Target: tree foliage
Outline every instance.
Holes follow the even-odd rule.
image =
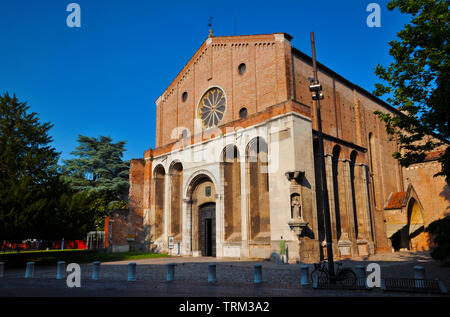
[[[52,126],[50,123],[41,123],[36,113],[30,111],[26,103],[20,102],[15,95],[11,96],[7,93],[0,95],[0,240],[21,240],[29,238],[37,238],[46,240],[59,239],[68,234],[74,238],[80,238],[84,236],[88,227],[92,227],[93,222],[83,216],[85,212],[82,201],[87,201],[84,197],[74,195],[68,186],[64,185],[58,171],[58,164],[59,154],[51,145],[52,139],[48,133]]]
[[[424,161],[429,152],[439,150],[442,169],[437,175],[443,175],[450,181],[450,148],[447,146],[450,134],[449,120],[450,116],[448,98],[450,91],[449,73],[450,67],[449,63],[450,49],[448,41],[450,37],[450,32],[448,24],[450,16],[448,6],[450,2],[445,0],[393,0],[388,3],[388,10],[397,9],[411,16],[411,21],[397,34],[399,38],[390,42],[390,54],[394,59],[387,68],[378,64],[374,72],[385,84],[376,84],[375,95],[381,96],[387,94],[387,101],[404,114],[395,116],[377,111],[376,114],[385,122],[388,134],[396,136],[401,149],[393,155],[404,166]]]
[[[71,154],[77,157],[73,159],[65,160],[63,168],[65,181],[77,192],[86,192],[92,199],[92,203],[91,207],[98,228],[102,228],[103,224],[103,220],[110,210],[125,207],[128,193],[129,183],[128,177],[129,173],[129,163],[122,159],[126,141],[120,141],[114,144],[110,137],[102,136],[98,138],[79,135],[78,140],[79,146]]]

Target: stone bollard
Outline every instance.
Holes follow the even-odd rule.
[[[26,267],[25,278],[33,278],[34,274],[34,266],[35,262],[27,262]]]
[[[312,283],[313,283],[313,288],[316,289],[318,288],[318,275],[316,275],[318,274],[314,275]]]
[[[301,274],[301,286],[308,286],[310,285],[309,274],[309,266],[307,265],[302,265],[300,266]]]
[[[209,264],[208,267],[208,283],[216,283],[216,264]]]
[[[422,266],[414,266],[414,272],[415,286],[417,288],[424,288],[425,286],[424,280],[426,277],[425,272],[425,268]]]
[[[4,262],[0,262],[0,278],[3,278],[4,274]]]
[[[260,264],[255,264],[254,267],[254,283],[257,284],[262,283],[262,265]]]
[[[100,263],[99,261],[95,261],[93,264],[92,280],[98,280],[99,278],[100,267]]]
[[[174,280],[175,268],[176,264],[174,263],[168,263],[167,266],[166,281],[172,281]]]
[[[59,261],[57,264],[57,270],[56,279],[64,279],[65,277],[65,261]]]
[[[366,282],[366,269],[364,266],[360,265],[359,265],[355,267],[355,270],[357,278],[357,286],[360,287],[367,287]]]
[[[135,282],[136,280],[136,263],[134,262],[130,262],[128,265],[128,282]]]

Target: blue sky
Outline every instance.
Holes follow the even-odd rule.
[[[125,159],[142,157],[145,150],[154,146],[156,106],[154,102],[161,94],[207,37],[209,16],[213,16],[214,36],[235,35],[235,16],[238,35],[286,32],[293,36],[292,45],[310,56],[310,32],[315,31],[317,60],[366,90],[372,91],[377,80],[372,70],[379,63],[387,65],[390,61],[388,44],[409,20],[407,15],[385,9],[388,1],[340,0],[303,0],[289,1],[279,0],[173,1],[115,0],[0,0],[0,93],[15,93],[20,101],[27,101],[32,111],[37,112],[42,121],[49,121],[55,126],[49,131],[54,140],[53,144],[66,160],[77,145],[76,139],[79,134],[97,137],[101,135],[111,136],[114,141],[127,141]],[[373,1],[381,5],[381,28],[368,28],[366,6]],[[81,6],[81,28],[68,28],[66,7],[73,1]]]

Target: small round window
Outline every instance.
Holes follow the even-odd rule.
[[[188,93],[187,92],[183,92],[182,95],[182,101],[185,102],[186,101],[188,97]]]
[[[240,109],[239,113],[239,117],[242,119],[247,117],[247,109],[244,107]]]
[[[245,63],[241,63],[238,67],[238,71],[240,75],[243,75],[245,73],[246,69],[246,65]]]

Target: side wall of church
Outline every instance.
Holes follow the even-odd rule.
[[[434,178],[433,175],[441,169],[437,161],[414,165],[403,169],[391,155],[399,149],[396,142],[387,135],[384,123],[374,114],[376,110],[394,114],[395,112],[366,92],[319,64],[318,69],[318,77],[323,87],[324,99],[320,101],[323,133],[325,134],[325,153],[328,157],[327,171],[330,209],[335,225],[343,231],[346,226],[350,227],[355,219],[349,216],[352,210],[349,192],[351,188],[342,176],[349,172],[352,152],[356,153],[358,169],[367,169],[367,175],[363,170],[353,176],[359,177],[362,182],[368,181],[368,188],[360,188],[360,192],[366,190],[370,199],[369,204],[356,196],[356,210],[368,209],[365,216],[356,214],[357,221],[368,216],[372,223],[373,237],[376,249],[381,251],[390,250],[390,242],[387,236],[384,214],[384,209],[392,193],[406,191],[408,185],[412,184],[424,209],[424,221],[426,225],[449,212],[449,188],[443,177]],[[312,77],[312,63],[311,58],[293,49],[294,77],[294,99],[311,107],[312,123],[313,129],[317,130],[317,122],[315,104],[311,99],[308,77]],[[333,181],[333,154],[338,153],[335,170],[338,175]],[[360,232],[364,230],[363,226],[356,224],[352,226]],[[334,228],[334,237],[339,240],[339,229]],[[339,184],[338,192],[333,192],[335,181]],[[359,234],[356,232],[349,232],[350,238]],[[348,218],[347,225],[339,216]],[[335,211],[339,204],[341,216]],[[339,196],[337,205],[335,201],[335,195]],[[358,196],[356,187],[353,192]],[[339,151],[335,150],[339,145]]]
[[[375,247],[379,250],[389,250],[389,245],[384,228],[383,210],[390,193],[403,190],[403,181],[400,168],[396,160],[391,155],[396,149],[396,145],[385,132],[384,124],[375,116],[374,111],[378,110],[388,112],[393,112],[362,90],[319,64],[318,69],[318,78],[323,88],[324,99],[320,101],[322,125],[325,140],[324,147],[325,154],[329,156],[327,163],[329,201],[332,219],[339,228],[333,230],[337,240],[341,239],[340,234],[345,233],[354,244],[352,254],[357,253],[356,241],[358,233],[365,232],[363,239],[371,239],[370,231],[374,230]],[[312,129],[317,130],[316,106],[311,99],[308,77],[312,77],[312,59],[293,49],[294,73],[294,97],[298,102],[306,104],[312,108]],[[360,184],[352,189],[352,185],[349,181],[350,172],[354,173]],[[353,172],[351,159],[352,153],[356,159],[357,167]],[[333,159],[337,160],[335,164],[335,177],[333,181]],[[335,183],[339,185],[338,192],[333,193]],[[357,224],[361,219],[369,223],[363,224]],[[353,206],[352,195],[355,195],[355,206]],[[371,199],[369,204],[366,200],[368,195]],[[335,203],[335,195],[340,202]],[[369,229],[370,220],[374,222]],[[368,186],[364,186],[361,182],[366,182]]]
[[[439,161],[430,161],[411,165],[408,167],[403,169],[404,180],[405,184],[412,184],[423,208],[423,217],[424,225],[427,226],[433,221],[444,217],[450,214],[450,189],[443,176],[434,177],[434,175],[441,171],[441,167]]]

